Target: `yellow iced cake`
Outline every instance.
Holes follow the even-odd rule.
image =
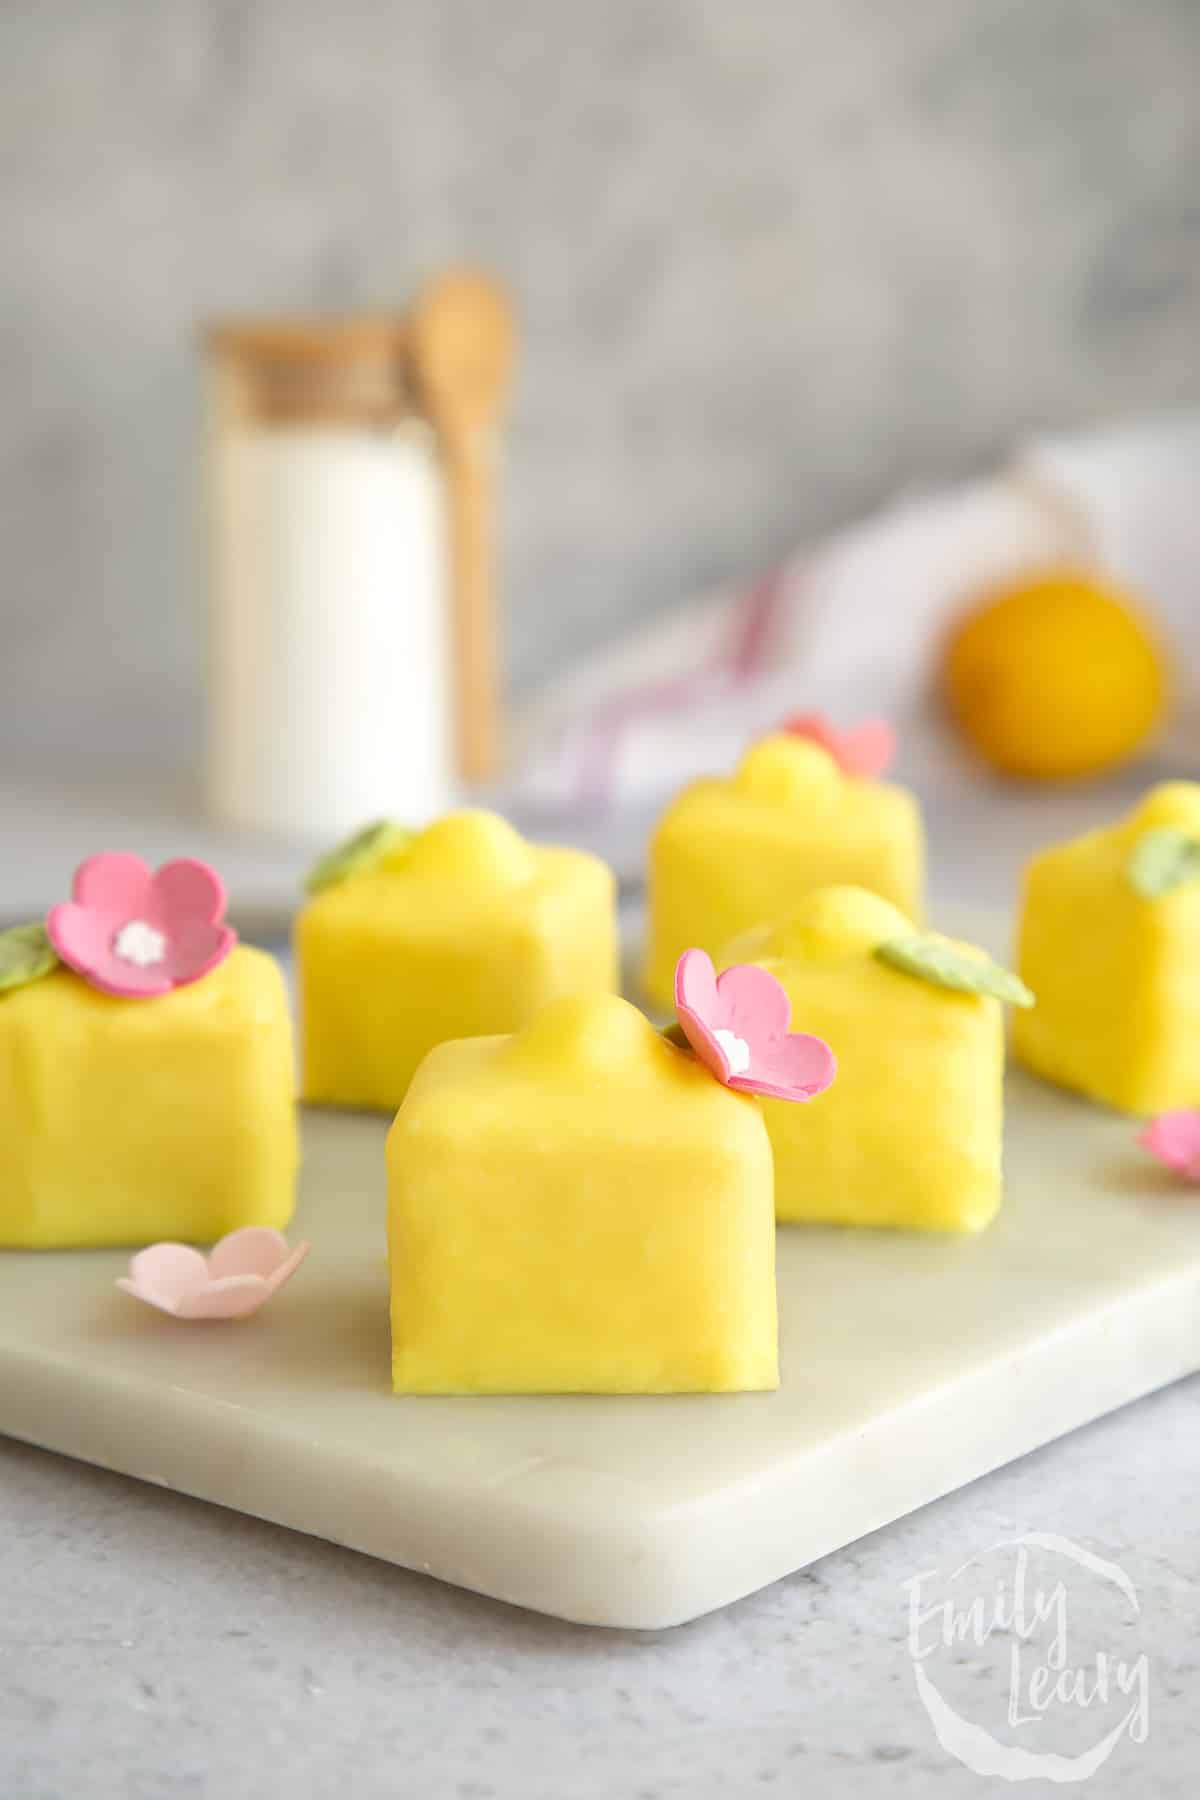
[[[444,1043],[427,1055],[390,1130],[386,1150],[394,1387],[408,1393],[650,1392],[725,1391],[773,1388],[778,1381],[771,1152],[756,1100],[720,1084],[691,1053],[664,1040],[637,1010],[615,995],[559,999],[520,1033]]]
[[[1140,1116],[1200,1104],[1200,784],[1178,782],[1154,787],[1129,815],[1112,826],[1038,853],[1026,870],[1019,928],[1018,969],[1039,995],[1036,1011],[1014,1022],[1013,1049],[1020,1061],[1035,1073],[1111,1107]]]
[[[65,965],[0,996],[0,1246],[31,1248],[144,1244],[160,1238],[206,1243],[247,1224],[284,1228],[293,1210],[297,1151],[291,1030],[284,982],[273,958],[240,946],[200,979],[156,997],[121,997],[98,990]]]
[[[843,773],[829,750],[806,738],[785,733],[763,739],[746,754],[732,778],[702,780],[690,785],[672,802],[656,828],[650,851],[648,947],[645,988],[657,1006],[669,1006],[676,959],[693,945],[715,956],[735,935],[759,923],[784,915],[808,892],[831,883],[853,883],[875,891],[915,918],[922,909],[924,837],[917,803],[908,790],[882,781]]]
[[[515,1031],[560,995],[609,993],[618,983],[615,883],[608,867],[586,852],[530,845],[501,818],[481,811],[448,815],[421,833],[383,834],[369,855],[322,872],[317,891],[297,917],[296,944],[303,1027],[302,1092],[310,1102],[391,1111],[399,1105],[418,1066],[430,1048],[448,1039]]]
[[[807,1028],[826,1040],[837,1058],[837,1080],[812,1107],[762,1101],[775,1159],[777,1217],[782,1221],[970,1232],[986,1227],[1000,1205],[1004,1043],[1001,999],[995,995],[1024,999],[1018,984],[974,947],[917,931],[898,908],[859,887],[835,886],[813,893],[780,923],[751,931],[727,946],[720,963],[753,962],[775,976]]]

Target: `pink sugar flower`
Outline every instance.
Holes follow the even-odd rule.
[[[246,1227],[224,1236],[206,1257],[191,1246],[170,1242],[158,1243],[139,1252],[130,1262],[128,1276],[117,1279],[115,1286],[143,1302],[181,1319],[228,1319],[245,1317],[258,1310],[295,1272],[311,1248],[306,1240],[289,1252],[287,1241],[278,1231],[263,1227]]]
[[[1178,1109],[1158,1115],[1139,1134],[1137,1141],[1168,1168],[1192,1181],[1200,1182],[1200,1110]]]
[[[104,853],[85,860],[75,873],[71,901],[54,906],[47,917],[47,932],[57,956],[95,988],[112,995],[137,998],[164,995],[176,987],[196,981],[224,960],[236,943],[236,933],[222,922],[226,894],[219,876],[203,862],[187,858],[168,862],[154,873],[138,857],[125,853]]]
[[[788,1032],[792,1006],[785,990],[769,972],[753,964],[734,965],[717,977],[711,958],[701,949],[689,949],[680,958],[675,971],[675,1002],[679,1023],[694,1053],[723,1084],[735,1089],[790,1101],[809,1100],[826,1089],[835,1077],[836,1060],[828,1045],[816,1036]]]
[[[828,751],[844,774],[864,778],[882,775],[894,759],[897,743],[895,730],[883,719],[871,719],[845,731],[840,731],[821,713],[793,715],[785,721],[782,728],[786,733],[810,739]]]

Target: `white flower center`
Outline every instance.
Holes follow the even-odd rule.
[[[120,959],[142,968],[149,967],[162,963],[166,958],[167,942],[165,935],[146,921],[135,919],[127,922],[117,933],[113,941],[113,952]]]
[[[723,1051],[732,1076],[742,1075],[749,1068],[751,1059],[749,1047],[746,1041],[728,1029],[720,1028],[714,1031],[713,1036]]]

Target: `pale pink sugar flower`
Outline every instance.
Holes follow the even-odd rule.
[[[71,901],[53,906],[46,921],[47,934],[58,957],[99,991],[124,998],[145,998],[163,995],[201,978],[227,957],[236,942],[236,933],[224,923],[225,889],[218,875],[205,863],[192,859],[172,860],[153,873],[139,857],[126,853],[105,853],[88,858],[75,872]]]
[[[844,775],[866,778],[882,775],[894,760],[897,745],[896,734],[892,726],[882,719],[870,719],[845,730],[839,730],[821,713],[792,715],[782,726],[784,732],[809,739],[828,751]]]
[[[791,1004],[785,989],[769,972],[753,964],[734,965],[717,977],[711,958],[701,949],[690,949],[680,957],[675,974],[675,1004],[680,1025],[694,1053],[724,1085],[734,1089],[788,1101],[808,1100],[827,1089],[836,1074],[836,1060],[827,1043],[813,1035],[790,1032]]]
[[[1200,1111],[1189,1109],[1177,1109],[1159,1115],[1147,1124],[1136,1140],[1167,1167],[1191,1181],[1200,1182]]]
[[[117,1279],[116,1286],[136,1299],[176,1317],[191,1320],[241,1319],[256,1311],[289,1280],[309,1252],[310,1244],[304,1240],[291,1250],[282,1234],[267,1227],[246,1227],[222,1237],[207,1257],[191,1246],[170,1242],[154,1244],[131,1258],[128,1276]]]

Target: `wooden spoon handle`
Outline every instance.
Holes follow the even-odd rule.
[[[498,759],[497,634],[494,586],[495,552],[494,504],[497,425],[514,355],[514,328],[508,296],[493,280],[474,272],[457,272],[442,277],[428,288],[413,311],[410,332],[412,364],[417,389],[439,437],[447,481],[456,668],[457,729],[460,771],[467,779],[485,780],[495,772]]]
[[[494,445],[489,435],[465,433],[442,440],[448,490],[448,516],[453,607],[452,639],[456,674],[456,722],[460,774],[468,780],[484,781],[495,773],[499,758],[497,622],[495,600]]]

